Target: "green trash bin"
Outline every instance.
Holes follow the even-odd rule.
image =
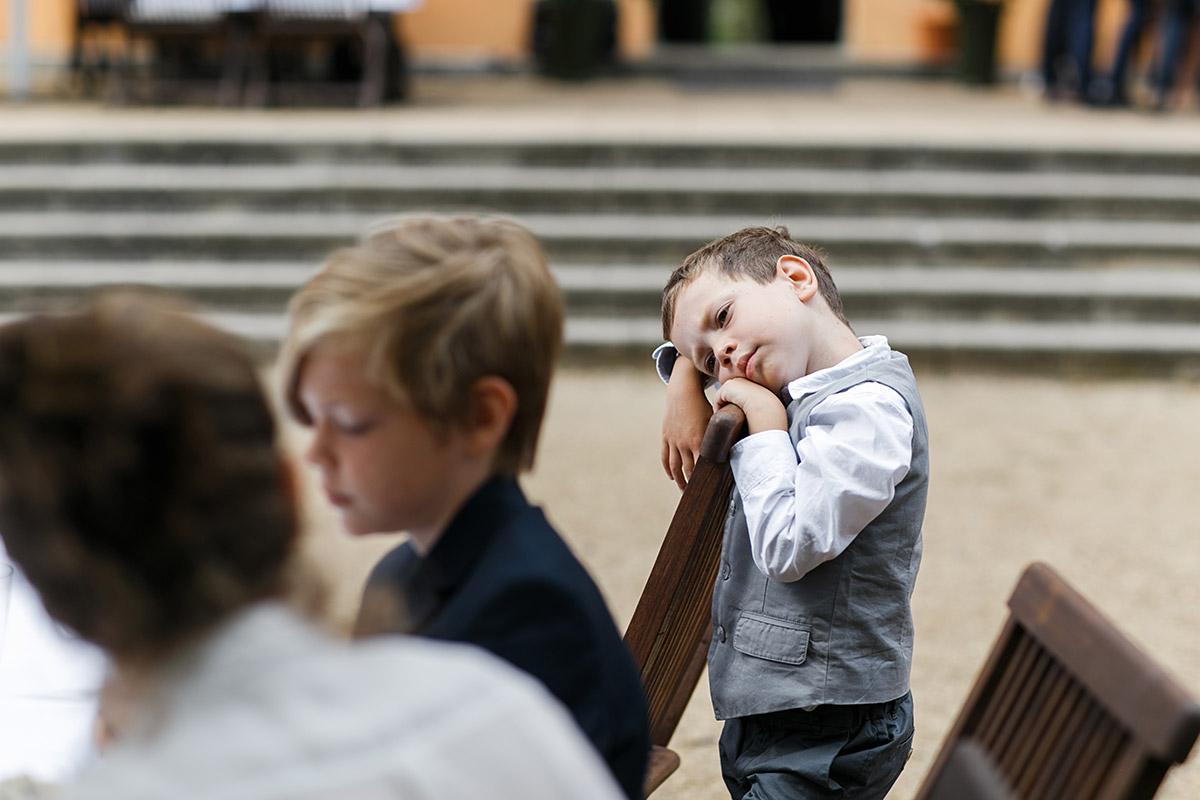
[[[996,54],[997,34],[1002,3],[983,0],[955,0],[959,16],[959,37],[958,72],[961,80],[970,85],[991,85],[997,82]]]

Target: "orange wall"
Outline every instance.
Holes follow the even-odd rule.
[[[491,58],[510,61],[523,59],[527,54],[534,0],[427,0],[419,10],[403,16],[401,23],[406,39],[415,55],[441,59],[477,60]],[[618,36],[622,53],[627,57],[635,58],[647,54],[654,44],[654,0],[617,0],[620,30]]]
[[[60,57],[68,51],[68,45],[74,17],[74,3],[67,0],[25,0],[25,13],[28,24],[27,40],[30,51],[36,55]],[[10,0],[0,0],[0,47],[4,52],[8,51],[11,32],[11,15]]]
[[[845,0],[845,45],[852,58],[869,63],[910,63],[923,61],[922,27],[928,21],[953,20],[955,16],[953,0]],[[1000,61],[1011,69],[1034,69],[1039,62],[1045,15],[1050,0],[1005,0],[1001,16],[998,45]],[[1095,56],[1099,64],[1107,64],[1111,59],[1127,5],[1125,0],[1098,0]]]
[[[401,18],[403,33],[415,58],[472,62],[492,60],[519,61],[526,59],[533,0],[426,0],[422,8]],[[951,0],[845,0],[844,47],[851,58],[870,63],[916,63],[925,59],[922,25],[931,18],[953,19]],[[1002,62],[1011,69],[1030,69],[1037,64],[1045,10],[1049,0],[1006,0],[1001,22],[1000,49]],[[74,3],[70,0],[25,0],[29,25],[29,45],[36,61],[61,61],[68,50]],[[654,23],[656,0],[618,0],[620,18],[620,48],[625,57],[634,59],[652,53],[655,38]],[[1125,11],[1125,0],[1100,0],[1096,42],[1097,61],[1108,63]],[[0,0],[0,51],[8,51],[10,0]]]

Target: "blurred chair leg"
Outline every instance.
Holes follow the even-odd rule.
[[[386,15],[373,14],[365,21],[363,74],[358,101],[359,107],[376,107],[382,104],[387,83],[387,69],[389,61],[389,36],[385,26]]]

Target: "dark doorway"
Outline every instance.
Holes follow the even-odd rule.
[[[819,43],[832,43],[840,40],[842,0],[765,0],[768,14],[769,39],[774,42]]]
[[[738,6],[741,15],[755,15],[761,19],[761,24],[753,27],[757,32],[753,40],[783,43],[835,43],[840,41],[842,14],[842,0],[659,0],[659,38],[665,42],[682,42],[701,43],[714,40],[712,25],[715,8],[719,3],[726,12],[732,4]]]

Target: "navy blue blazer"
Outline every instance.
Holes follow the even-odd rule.
[[[492,478],[471,497],[424,558],[407,542],[382,558],[368,579],[367,594],[386,586],[403,611],[396,631],[478,645],[536,677],[567,707],[608,764],[628,797],[641,799],[649,747],[647,712],[641,679],[595,583],[539,509],[529,504],[514,478]]]

